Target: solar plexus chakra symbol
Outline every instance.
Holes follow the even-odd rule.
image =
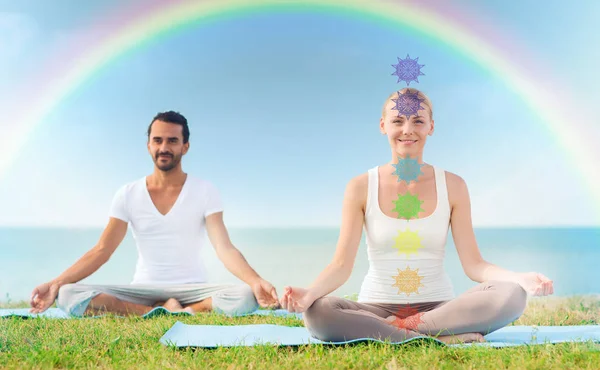
[[[398,97],[394,99],[390,99],[395,103],[395,106],[391,108],[398,111],[398,117],[405,116],[408,120],[411,115],[417,115],[419,110],[424,109],[420,104],[426,100],[420,97],[418,92],[405,91],[404,93],[398,92]]]
[[[412,218],[417,218],[419,213],[425,211],[421,207],[423,201],[419,200],[418,196],[410,194],[408,191],[405,195],[398,194],[398,199],[393,201],[395,205],[393,212],[398,213],[398,218],[410,220]]]
[[[408,297],[412,293],[418,294],[419,287],[425,287],[420,283],[423,277],[418,275],[418,268],[412,271],[408,265],[407,269],[403,271],[398,268],[398,275],[392,276],[395,280],[395,282],[392,286],[398,288],[398,294],[406,293]]]
[[[424,75],[420,69],[425,65],[418,65],[418,57],[415,59],[410,59],[408,53],[406,59],[401,59],[397,56],[398,64],[392,66],[397,70],[391,74],[399,77],[397,82],[404,81],[409,85],[411,81],[419,82],[417,77],[420,75]]]
[[[408,185],[412,181],[416,182],[419,176],[425,174],[420,170],[425,164],[419,164],[417,158],[411,159],[409,155],[407,158],[398,157],[398,163],[391,165],[396,168],[392,175],[398,176],[398,182],[405,180]]]
[[[421,240],[417,232],[412,232],[407,229],[405,232],[399,231],[398,237],[394,238],[395,242],[394,248],[398,249],[399,254],[406,253],[407,258],[412,254],[417,254],[419,249],[424,248],[420,242]]]

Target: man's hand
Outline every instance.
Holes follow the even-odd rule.
[[[263,279],[260,279],[251,285],[252,290],[258,302],[261,307],[272,308],[279,308],[279,304],[277,295],[276,290],[270,283]]]
[[[517,281],[523,288],[527,293],[536,296],[544,296],[554,294],[553,281],[549,279],[545,276],[539,273],[533,272],[528,272],[526,273],[519,273],[517,276]]]
[[[58,294],[59,289],[59,285],[53,282],[50,282],[39,285],[32,291],[30,303],[31,307],[30,312],[35,314],[44,312],[46,310],[53,304]]]

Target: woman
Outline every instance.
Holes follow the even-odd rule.
[[[304,312],[305,325],[313,336],[323,341],[342,341],[363,338],[398,341],[424,335],[433,336],[447,343],[483,341],[483,336],[505,326],[521,316],[526,306],[527,293],[534,295],[553,294],[553,282],[538,272],[520,273],[509,271],[483,260],[476,242],[472,225],[469,193],[464,180],[459,176],[422,161],[424,147],[427,139],[434,131],[432,104],[427,96],[414,88],[406,88],[390,95],[384,104],[380,125],[381,134],[387,135],[392,155],[392,161],[351,179],[346,188],[343,204],[341,229],[336,251],[332,261],[308,288],[285,287],[280,304],[290,312]],[[325,296],[341,286],[350,277],[364,225],[370,266],[361,288],[358,302]],[[450,227],[462,266],[467,276],[479,284],[457,297],[443,267],[444,249]]]

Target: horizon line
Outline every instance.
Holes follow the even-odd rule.
[[[528,225],[473,225],[473,229],[536,229],[565,228],[600,228],[600,224],[556,224],[540,225],[530,224]],[[241,229],[264,230],[270,229],[274,230],[307,229],[339,229],[341,225],[277,225],[273,226],[267,225],[236,225],[226,226],[229,230]],[[97,230],[102,230],[106,226],[96,225],[90,225],[86,226],[82,225],[0,225],[0,230],[15,229],[54,229]],[[128,225],[128,232],[132,229]],[[448,232],[451,233],[451,228]]]

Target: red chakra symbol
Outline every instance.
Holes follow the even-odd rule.
[[[395,317],[391,324],[399,329],[404,329],[413,331],[417,330],[418,325],[424,322],[421,318],[424,314],[424,312],[419,312],[416,308],[412,307],[408,303],[408,305],[400,307],[395,314]]]

